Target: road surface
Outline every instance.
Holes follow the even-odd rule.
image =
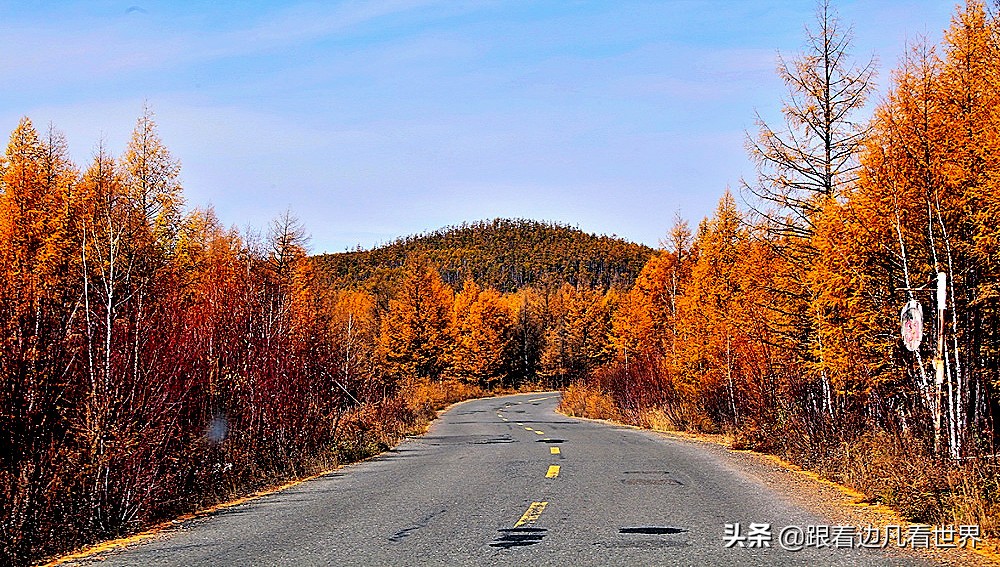
[[[786,526],[829,525],[833,522],[801,507],[737,465],[722,452],[649,432],[557,415],[558,393],[536,393],[466,402],[445,413],[424,436],[408,440],[383,456],[186,524],[133,547],[106,555],[96,564],[106,566],[396,565],[802,565],[925,565],[921,558],[881,550],[809,547],[794,553],[778,546],[777,531]],[[773,534],[770,548],[724,546],[725,525],[739,522],[745,536],[750,523],[770,523]]]

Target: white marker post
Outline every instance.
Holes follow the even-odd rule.
[[[935,451],[941,451],[941,420],[943,411],[942,394],[942,388],[945,376],[944,353],[945,314],[947,297],[947,276],[945,272],[937,272],[937,346],[934,364],[936,373],[935,382],[936,386],[935,397]]]

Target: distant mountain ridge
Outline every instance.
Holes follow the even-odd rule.
[[[388,244],[371,249],[313,256],[317,270],[328,285],[340,288],[367,287],[398,278],[408,257],[425,256],[439,268],[444,281],[457,289],[468,275],[482,285],[488,285],[502,291],[512,291],[525,286],[567,282],[604,289],[614,286],[630,286],[654,249],[613,236],[591,234],[569,225],[523,219],[498,219],[445,227],[431,232],[399,238]]]

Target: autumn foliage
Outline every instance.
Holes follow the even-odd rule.
[[[996,454],[1000,343],[998,289],[1000,241],[1000,22],[977,0],[958,9],[941,45],[915,42],[891,77],[891,87],[868,122],[857,117],[871,93],[872,65],[852,66],[849,53],[850,37],[828,2],[822,2],[803,54],[793,60],[780,59],[779,72],[791,91],[783,109],[786,124],[775,130],[759,119],[760,133],[748,137],[748,149],[760,172],[758,180],[743,183],[750,211],[742,212],[727,191],[713,215],[700,224],[692,240],[683,221],[676,224],[663,248],[649,261],[611,317],[612,362],[585,376],[570,391],[564,407],[572,413],[591,406],[635,424],[730,434],[737,445],[775,452],[848,483],[922,521],[963,521],[997,529]],[[923,341],[917,351],[906,350],[900,337],[900,309],[912,299],[923,304]],[[941,304],[935,295],[939,273],[947,281]]]
[[[801,56],[779,62],[779,73],[789,88],[781,128],[761,120],[746,144],[760,175],[741,184],[747,208],[726,190],[713,215],[693,227],[677,218],[658,251],[544,222],[498,220],[444,229],[370,250],[308,257],[305,231],[289,211],[276,217],[262,238],[222,226],[212,210],[186,206],[179,164],[159,138],[152,113],[145,110],[121,156],[100,145],[85,168],[73,164],[58,130],[39,132],[26,117],[15,127],[0,163],[0,556],[0,563],[26,563],[266,485],[374,454],[424,426],[447,402],[532,385],[564,388],[563,411],[652,427],[727,433],[736,445],[774,452],[854,486],[922,521],[957,520],[997,530],[996,415],[1000,402],[1000,25],[979,0],[958,9],[941,45],[913,44],[869,121],[860,115],[873,94],[873,64],[852,64],[849,33],[824,1]],[[900,308],[913,299],[924,306],[923,342],[915,352],[905,349],[899,334]],[[943,304],[935,301],[938,273],[947,278]]]
[[[612,236],[590,234],[567,225],[521,219],[493,219],[443,228],[435,231],[401,238],[370,250],[356,250],[340,253],[318,255],[313,259],[328,285],[339,287],[368,287],[398,279],[410,258],[424,257],[437,267],[444,282],[457,290],[470,277],[480,285],[511,293],[528,287],[545,288],[565,282],[594,288],[629,287],[653,251],[649,247]]]
[[[449,282],[441,277],[450,273],[420,249],[405,252],[389,276],[357,279],[332,286],[326,266],[306,254],[306,231],[289,211],[275,217],[262,238],[223,227],[211,209],[189,208],[184,201],[179,164],[159,137],[152,111],[145,110],[121,156],[114,156],[102,144],[84,169],[70,162],[66,142],[54,128],[40,134],[25,117],[13,132],[0,166],[0,563],[24,563],[101,539],[126,534],[165,517],[183,513],[288,478],[385,451],[408,432],[420,431],[436,410],[459,399],[548,382],[562,384],[606,360],[609,313],[601,282],[625,272],[645,248],[559,226],[495,221],[491,230],[521,231],[525,243],[540,235],[581,246],[579,255],[546,260],[542,272],[526,267],[541,283],[504,293],[471,277]],[[598,249],[625,251],[624,272],[580,259]]]

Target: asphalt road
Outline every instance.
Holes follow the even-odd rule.
[[[423,437],[410,439],[377,459],[354,465],[287,490],[188,523],[157,538],[106,556],[100,566],[388,565],[924,565],[921,560],[880,550],[808,547],[796,553],[780,548],[776,533],[785,526],[829,525],[833,522],[804,509],[715,451],[648,432],[569,418],[554,412],[558,393],[537,393],[467,402],[450,409]],[[770,548],[724,546],[724,524],[738,522],[744,536],[750,523],[771,523],[773,537]]]

